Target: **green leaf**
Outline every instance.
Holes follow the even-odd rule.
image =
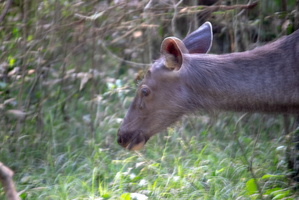
[[[18,28],[14,27],[12,31],[14,38],[19,38],[20,35],[19,32]]]
[[[109,90],[113,90],[116,89],[116,85],[112,83],[107,83],[107,88],[108,86]]]
[[[110,198],[111,196],[111,195],[107,193],[102,195],[101,196],[101,197],[106,198]]]
[[[277,187],[275,188],[269,189],[265,191],[264,195],[269,195],[273,196],[273,199],[281,199],[288,196],[290,192],[290,190],[284,190],[281,188]]]
[[[256,193],[257,193],[258,189],[257,191],[257,187],[254,179],[251,179],[246,182],[246,186],[247,194],[250,195]]]
[[[221,170],[216,170],[216,174],[218,174],[224,171],[226,169],[224,168],[219,169]]]
[[[273,199],[274,200],[281,199],[285,197],[287,195],[281,194],[276,195]]]
[[[277,175],[267,174],[263,176],[262,175],[262,179],[266,179],[275,178],[282,179],[280,178],[285,178],[285,175]]]
[[[23,193],[18,196],[22,199],[26,199],[27,197],[27,193]]]
[[[264,195],[268,195],[273,194],[273,192],[277,191],[282,190],[282,188],[276,187],[277,188],[272,188],[265,191],[264,194]]]
[[[14,66],[15,62],[15,59],[13,57],[9,57],[8,59],[9,61],[9,65],[10,67]]]
[[[120,198],[120,200],[130,200],[131,198],[130,197],[130,193],[123,193]]]
[[[27,40],[27,41],[31,41],[33,39],[33,35],[28,35]]]
[[[272,193],[271,193],[274,197],[273,196],[273,200],[276,199],[281,199],[288,196],[290,192],[289,190],[284,191],[282,190],[278,190],[280,191],[275,191]]]

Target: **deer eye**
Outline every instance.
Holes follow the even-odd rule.
[[[144,97],[149,96],[150,93],[150,89],[145,87],[141,89],[141,93],[143,97],[144,95]]]

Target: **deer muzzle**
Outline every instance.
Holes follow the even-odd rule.
[[[149,138],[145,136],[145,134],[141,131],[140,130],[133,132],[124,132],[120,130],[118,132],[118,137],[117,141],[119,145],[120,145],[126,149],[131,150],[140,150],[145,144],[148,140]]]

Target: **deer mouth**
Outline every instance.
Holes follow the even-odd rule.
[[[142,149],[148,140],[149,138],[145,136],[145,135],[142,131],[138,131],[134,136],[135,137],[131,138],[128,142],[128,137],[125,135],[119,135],[118,139],[118,143],[123,147],[126,149],[131,150],[138,150]]]

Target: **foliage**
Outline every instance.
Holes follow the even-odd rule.
[[[122,118],[133,96],[136,83],[150,62],[158,56],[160,43],[165,36],[174,35],[182,37],[205,21],[211,21],[214,27],[215,39],[212,53],[223,53],[249,49],[293,31],[295,22],[295,1],[288,0],[286,9],[281,3],[286,1],[260,1],[258,6],[251,9],[238,9],[238,4],[247,4],[247,0],[234,2],[235,7],[230,9],[195,5],[196,1],[178,4],[176,10],[172,1],[134,1],[127,1],[33,0],[31,1],[14,1],[0,26],[1,49],[0,62],[0,160],[15,171],[15,183],[22,199],[95,199],[208,199],[294,199],[298,194],[288,178],[287,162],[284,160],[285,148],[282,117],[277,116],[229,114],[189,116],[168,131],[152,138],[141,152],[128,152],[120,148],[116,143],[116,134]],[[218,1],[222,6],[228,5],[229,1]],[[0,7],[5,8],[5,1],[0,1]],[[0,190],[0,199],[4,198],[3,190]]]

